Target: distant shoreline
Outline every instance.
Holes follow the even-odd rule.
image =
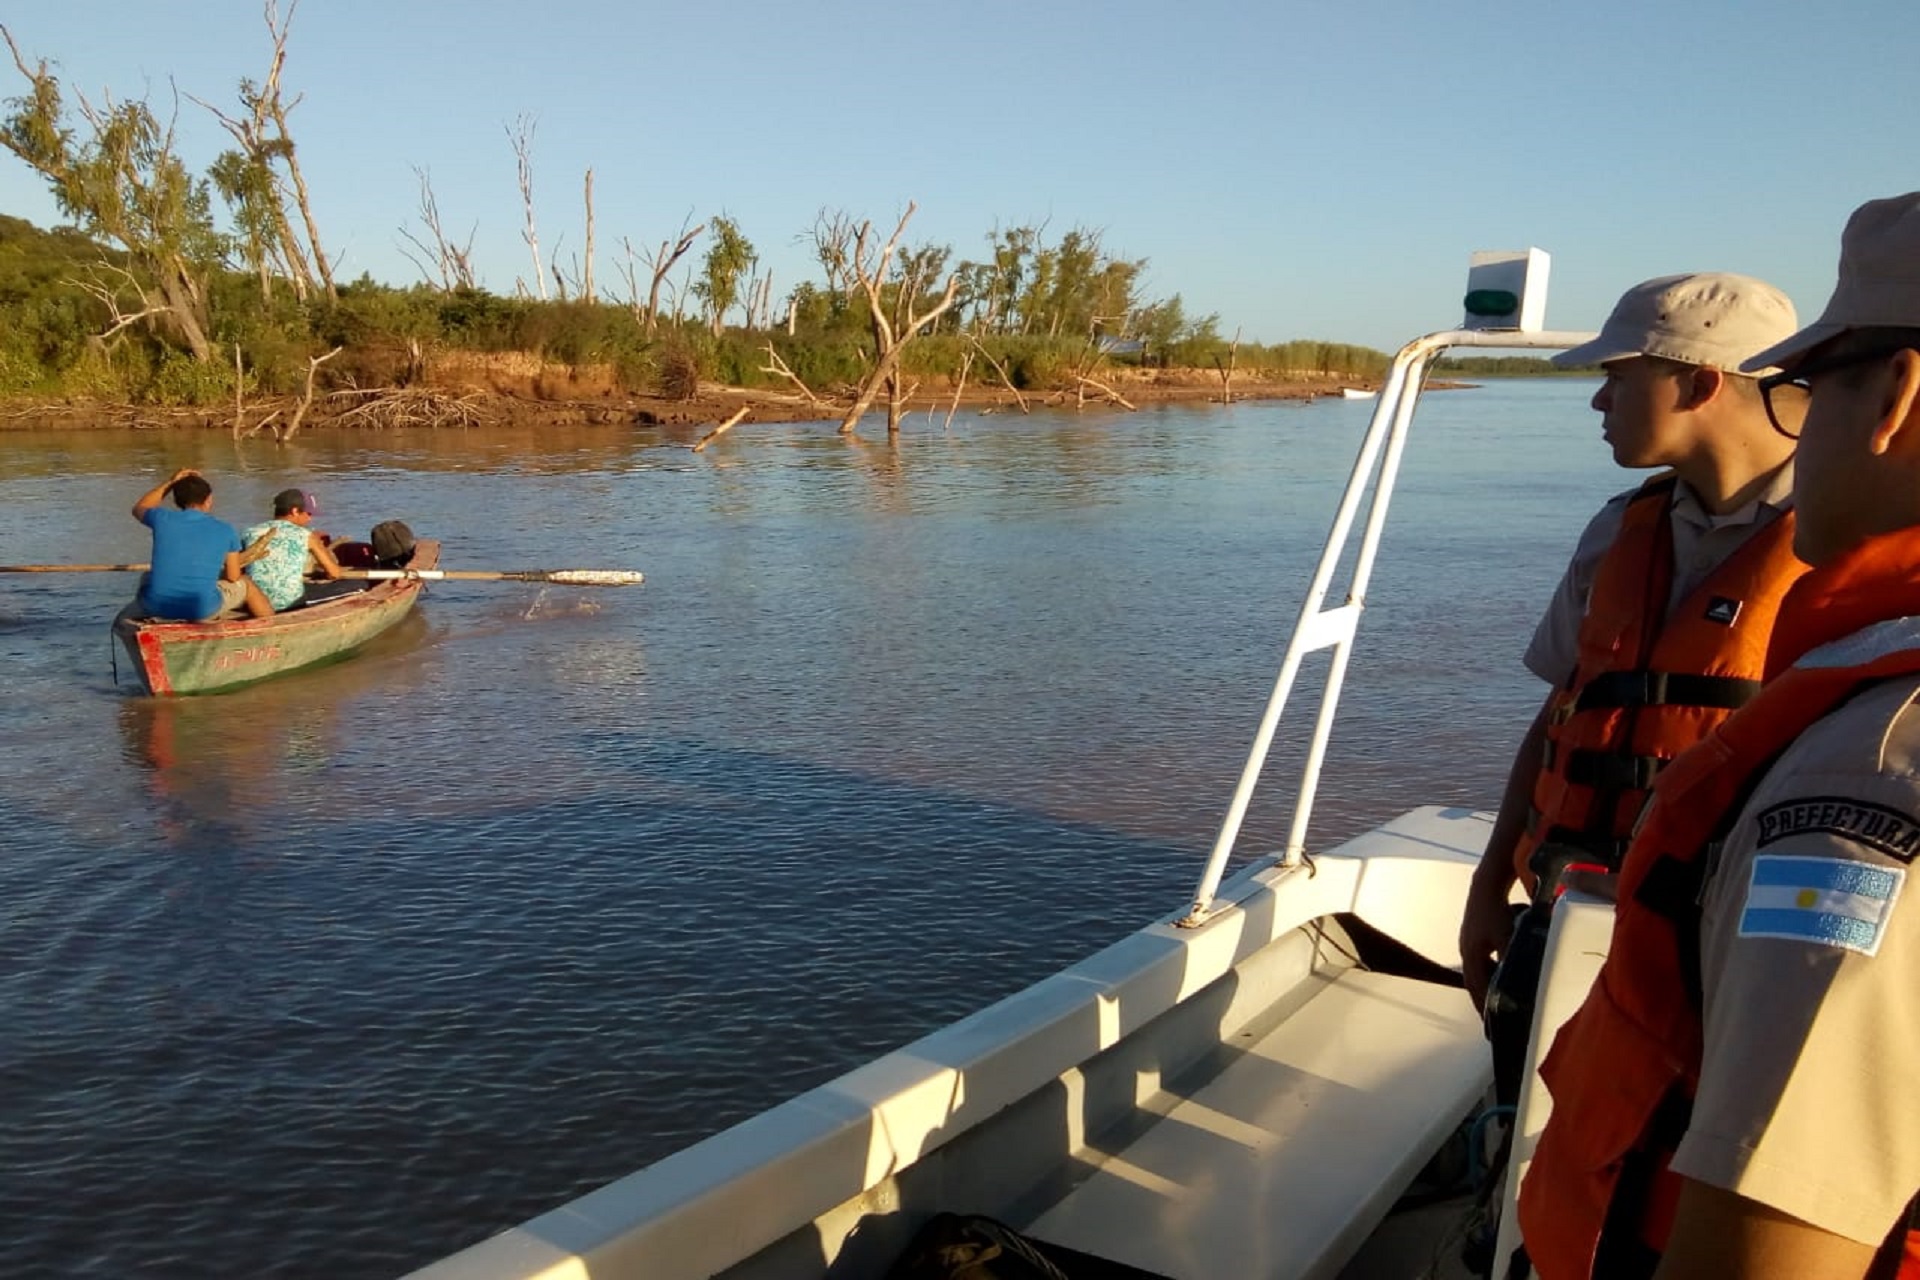
[[[570,426],[695,428],[720,424],[745,407],[750,412],[743,423],[839,422],[845,403],[811,402],[802,394],[703,383],[694,398],[678,399],[614,392],[571,394],[563,382],[535,394],[474,385],[391,388],[375,393],[317,397],[302,424],[301,434],[391,429]],[[968,383],[960,390],[958,408],[972,412],[1020,414],[1024,397],[1026,412],[1067,408],[1125,412],[1106,390],[1139,410],[1155,405],[1221,403],[1222,381],[1216,371],[1188,370],[1132,371],[1102,379],[1104,388],[1015,393],[1002,385]],[[21,399],[0,404],[0,431],[69,430],[181,430],[234,432],[233,407],[178,407]],[[1304,374],[1282,379],[1236,376],[1232,382],[1232,401],[1311,401],[1339,397],[1343,388],[1377,391],[1379,381],[1345,375]],[[923,385],[908,398],[912,415],[942,418],[955,403],[954,388]],[[278,411],[283,422],[297,406],[296,396],[250,398],[240,414],[243,430]],[[862,421],[860,435],[885,434],[884,401]],[[1473,383],[1435,381],[1430,389],[1459,388]]]

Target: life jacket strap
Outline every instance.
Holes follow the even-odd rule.
[[[1647,755],[1632,755],[1588,749],[1575,749],[1567,754],[1562,772],[1569,783],[1605,791],[1645,790],[1651,787],[1668,760],[1663,757]],[[1548,752],[1550,759],[1549,767],[1556,767],[1560,752]]]
[[[1603,672],[1586,683],[1573,703],[1573,711],[1673,705],[1735,710],[1743,706],[1760,691],[1761,681],[1734,677],[1640,670]]]
[[[1703,978],[1700,953],[1701,902],[1718,857],[1718,842],[1711,843],[1704,855],[1690,862],[1664,855],[1652,863],[1633,896],[1640,905],[1669,921],[1675,931],[1679,977],[1695,1012],[1703,1010]]]
[[[1678,1084],[1663,1097],[1650,1121],[1640,1145],[1626,1155],[1595,1253],[1592,1275],[1613,1280],[1651,1280],[1661,1260],[1661,1250],[1648,1241],[1641,1228],[1667,1174],[1667,1163],[1691,1122],[1692,1098]]]

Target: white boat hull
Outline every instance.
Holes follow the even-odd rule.
[[[666,1160],[416,1273],[434,1280],[681,1278],[881,1274],[920,1221],[936,1210],[990,1213],[1047,1239],[1174,1277],[1335,1275],[1488,1087],[1489,1059],[1466,995],[1450,985],[1356,969],[1336,917],[1358,918],[1437,968],[1451,959],[1465,885],[1488,832],[1488,815],[1432,808],[1415,811],[1304,866],[1257,865],[1224,886],[1220,908],[1197,929],[1160,921],[1029,989]]]

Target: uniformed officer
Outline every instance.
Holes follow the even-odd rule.
[[[1606,378],[1593,399],[1616,462],[1627,468],[1665,468],[1645,484],[1614,497],[1589,523],[1524,656],[1525,663],[1551,690],[1516,754],[1502,807],[1470,892],[1459,937],[1468,993],[1483,1004],[1496,955],[1503,961],[1488,1015],[1501,1102],[1514,1102],[1531,1015],[1540,943],[1559,869],[1572,862],[1615,868],[1657,771],[1757,691],[1775,610],[1804,565],[1793,555],[1791,505],[1793,438],[1772,426],[1754,377],[1740,373],[1743,362],[1792,334],[1798,325],[1791,301],[1762,280],[1722,272],[1651,279],[1625,292],[1594,341],[1555,357],[1563,365],[1601,364]],[[1507,900],[1517,879],[1541,897],[1518,931]]]
[[[1659,1278],[1920,1276],[1920,1237],[1909,1237],[1920,1171],[1920,896],[1904,884],[1920,846],[1920,404],[1920,192],[1861,206],[1844,233],[1837,286],[1820,320],[1748,362],[1783,367],[1759,385],[1784,421],[1807,396],[1795,487],[1797,552],[1815,568],[1793,587],[1778,616],[1765,690],[1665,773],[1620,874],[1613,944],[1598,981],[1542,1067],[1555,1103],[1520,1198],[1525,1248],[1542,1278],[1657,1274]]]

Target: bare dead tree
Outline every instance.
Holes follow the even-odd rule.
[[[244,395],[242,353],[240,344],[236,341],[233,345],[234,384],[234,415],[232,425],[232,435],[235,440],[240,439],[243,428],[244,406]]]
[[[900,239],[917,206],[909,202],[891,237],[875,255],[870,248],[871,224],[863,221],[856,236],[849,266],[868,302],[875,360],[839,428],[839,434],[850,435],[883,388],[889,389],[888,430],[890,439],[897,435],[904,406],[897,375],[901,356],[907,344],[956,302],[959,280],[957,274],[948,276],[941,300],[924,313],[917,313],[912,289],[898,286],[891,306],[883,294],[893,273]]]
[[[264,16],[274,43],[274,56],[269,74],[260,91],[277,132],[274,149],[286,167],[305,226],[313,262],[329,300],[338,299],[331,267],[324,251],[307,188],[287,122],[288,113],[299,104],[303,95],[297,96],[291,104],[283,103],[281,95],[281,74],[286,58],[286,41],[299,0],[291,0],[284,21],[279,18],[276,0],[264,0]]]
[[[309,367],[302,396],[286,426],[275,429],[276,439],[283,443],[291,439],[301,426],[314,398],[316,376],[320,366],[340,354],[344,347],[337,346],[325,355],[309,358]]]
[[[212,113],[240,146],[240,161],[259,175],[258,181],[246,183],[246,190],[227,192],[253,204],[248,214],[270,226],[275,248],[298,298],[305,299],[313,286],[316,272],[329,299],[338,297],[288,123],[288,114],[302,101],[299,95],[290,103],[283,100],[282,81],[288,35],[299,0],[292,0],[282,20],[276,0],[264,0],[263,15],[274,46],[268,72],[259,84],[242,79],[239,92],[245,115],[234,117],[197,98],[191,99]],[[290,189],[303,218],[308,243],[303,246],[288,217],[283,192]]]
[[[638,288],[636,254],[629,238],[623,236],[621,241],[625,254],[625,261],[615,265],[627,284],[627,304],[637,324],[645,327],[645,315]]]
[[[93,275],[91,280],[71,279],[67,281],[99,302],[106,311],[110,322],[107,328],[93,336],[95,341],[105,343],[132,325],[154,317],[170,315],[174,307],[164,299],[155,302],[131,273],[111,263],[101,262],[89,268]],[[122,290],[131,290],[140,309],[136,311],[123,310]],[[110,280],[108,275],[117,276],[119,280]]]
[[[532,156],[533,136],[537,122],[534,117],[523,113],[505,129],[516,156],[518,181],[525,213],[525,225],[522,235],[529,248],[533,264],[533,277],[541,301],[548,299],[544,268],[539,248],[534,205]]]
[[[651,279],[644,310],[640,304],[636,270],[632,264],[636,254],[630,242],[623,238],[628,257],[626,272],[630,294],[630,305],[636,318],[643,326],[649,338],[656,332],[661,291],[670,271],[689,250],[697,237],[705,230],[705,222],[687,229],[683,220],[683,230],[676,241],[662,241],[659,250],[647,257],[651,272]]]
[[[859,229],[847,212],[823,209],[817,214],[815,224],[807,236],[822,267],[827,289],[835,295],[852,296],[859,285],[852,268],[852,258]]]
[[[403,226],[399,233],[426,257],[425,263],[403,248],[402,252],[431,280],[437,273],[443,292],[475,288],[471,256],[473,240],[477,230],[477,223],[464,245],[454,245],[445,235],[431,183],[430,170],[416,165],[414,171],[420,186],[419,204],[421,221],[432,244],[426,243]]]
[[[211,171],[215,184],[234,209],[235,221],[248,232],[248,240],[263,250],[256,265],[260,271],[263,297],[270,296],[269,254],[291,285],[297,298],[304,302],[315,287],[312,266],[290,223],[282,180],[273,163],[279,154],[278,140],[269,132],[268,104],[259,89],[243,79],[240,94],[250,113],[244,118],[231,117],[203,99],[187,96],[214,116],[240,145],[240,151],[220,157]]]
[[[593,279],[594,238],[595,233],[593,199],[593,170],[589,167],[585,173],[584,189],[586,241],[581,279],[580,294],[584,302],[591,304],[596,301]]]
[[[1214,363],[1221,376],[1223,385],[1222,403],[1232,403],[1232,380],[1237,359],[1237,349],[1240,339],[1240,331],[1237,327],[1234,339],[1229,346],[1227,360],[1223,363],[1218,355],[1214,355]]]
[[[549,267],[556,286],[558,300],[564,302],[568,300],[569,287],[569,279],[562,271],[560,254],[561,246],[564,241],[564,233],[555,243]]]
[[[745,295],[746,327],[750,330],[771,328],[771,297],[773,282],[771,270],[764,276],[756,274],[750,278]]]

